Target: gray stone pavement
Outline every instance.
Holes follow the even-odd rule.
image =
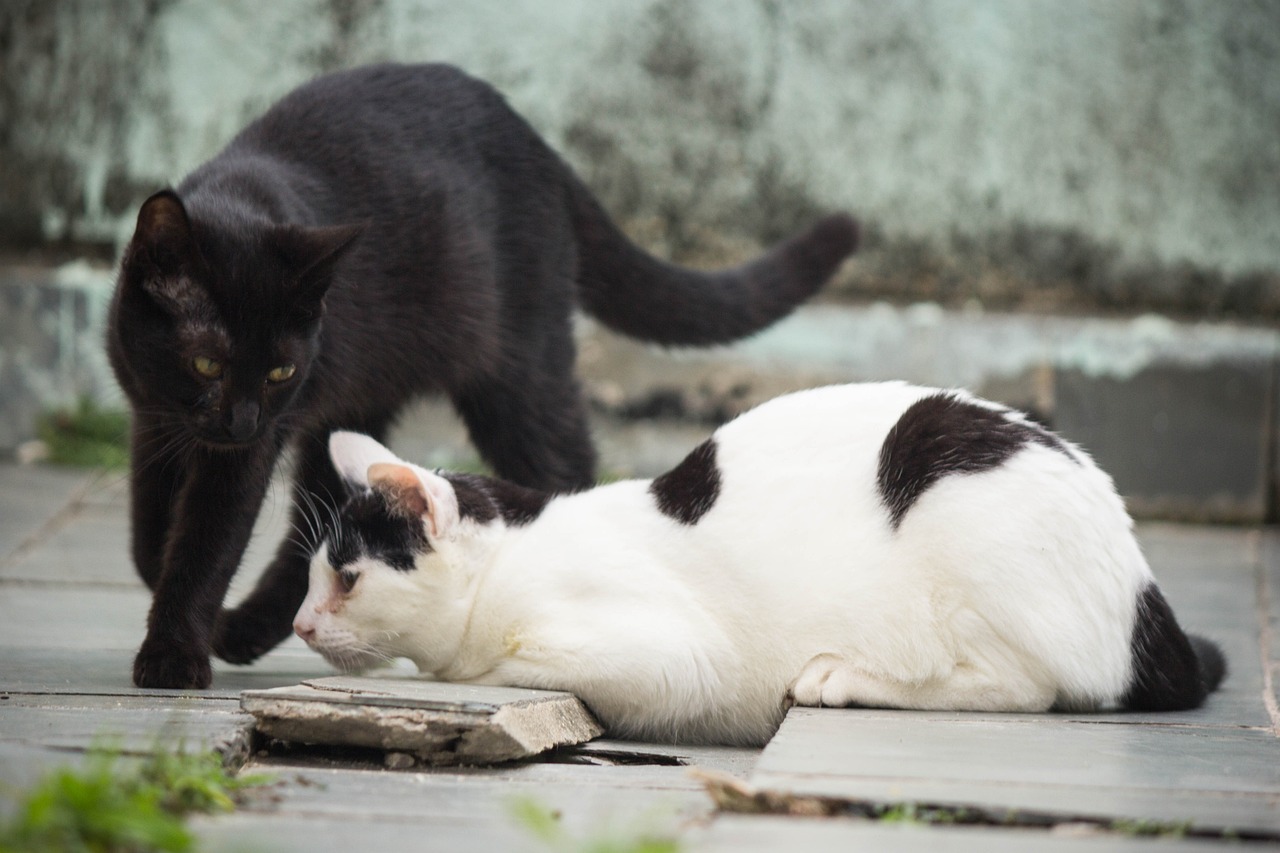
[[[1273,529],[1142,525],[1141,541],[1183,624],[1221,642],[1232,669],[1225,686],[1199,711],[1165,715],[991,715],[795,709],[765,750],[676,748],[601,740],[547,760],[498,767],[388,770],[362,756],[294,752],[252,753],[245,768],[277,773],[278,782],[232,815],[195,820],[205,849],[271,851],[340,849],[490,851],[547,849],[511,816],[511,802],[525,796],[559,812],[568,838],[627,837],[646,832],[680,836],[689,850],[1220,850],[1233,842],[1198,834],[1224,832],[1280,839],[1280,744],[1274,687],[1280,655],[1280,535]],[[203,693],[136,690],[129,684],[130,663],[143,632],[149,597],[129,566],[124,476],[0,465],[0,791],[23,787],[53,766],[77,762],[88,745],[106,738],[129,749],[146,750],[163,741],[245,750],[250,718],[239,709],[240,690],[283,686],[331,673],[322,661],[293,639],[248,669],[216,663],[214,688]],[[928,826],[920,822],[720,813],[689,765],[724,774],[799,813],[816,803],[838,812],[909,803],[966,810],[987,817],[987,825]],[[282,488],[276,488],[233,594],[243,594],[270,553],[283,525]],[[1156,840],[1131,834],[1143,822],[1191,823],[1189,837]],[[13,807],[0,795],[0,816]]]

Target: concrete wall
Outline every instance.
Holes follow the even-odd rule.
[[[594,0],[451,2],[432,0],[121,0],[117,2],[9,0],[0,13],[0,146],[0,236],[120,240],[142,195],[211,156],[244,122],[289,88],[323,70],[385,59],[451,61],[495,83],[576,166],[641,240],[682,257],[731,257],[790,229],[820,208],[852,208],[868,224],[869,252],[849,285],[866,293],[1015,302],[1072,291],[1102,304],[1136,304],[1190,311],[1280,312],[1280,5],[1272,2],[1059,0],[860,0]]]
[[[1274,321],[1280,317],[1280,6],[1272,1],[812,0],[513,0],[459,3],[430,0],[5,0],[0,3],[0,246],[99,245],[109,257],[127,236],[139,200],[211,156],[246,122],[291,87],[325,70],[387,59],[451,61],[493,82],[580,171],[634,236],[660,252],[705,263],[741,257],[826,209],[849,208],[866,224],[866,247],[839,285],[856,297],[934,300],[964,311],[878,306],[844,313],[825,334],[809,311],[742,350],[745,372],[769,392],[772,370],[801,381],[901,377],[940,384],[962,383],[1053,417],[1068,435],[1094,448],[1144,514],[1256,521],[1275,509],[1277,333],[1225,325],[1172,327],[1149,317],[1117,324],[1101,339],[1065,320],[1043,327],[1027,316],[983,320],[974,305],[1082,309],[1118,307]],[[19,269],[0,259],[0,449],[29,436],[36,411],[83,395],[118,400],[101,347],[103,309],[112,287],[110,268]],[[595,386],[613,384],[639,356],[591,360],[600,347],[584,338],[582,370]],[[1152,330],[1172,329],[1166,349],[1134,366]],[[806,344],[790,361],[774,351],[779,340]],[[1217,342],[1211,359],[1194,342],[1210,332]],[[739,375],[713,357],[707,375]],[[1217,449],[1183,464],[1182,448]]]

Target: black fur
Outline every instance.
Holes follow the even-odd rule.
[[[676,467],[651,481],[650,492],[654,495],[659,509],[667,516],[687,525],[694,525],[712,508],[720,492],[721,480],[716,461],[716,444],[714,439],[708,439],[696,447]]]
[[[382,65],[324,76],[290,93],[172,191],[159,192],[145,203],[124,258],[111,311],[108,348],[114,371],[133,405],[132,484],[133,557],[155,598],[133,676],[145,687],[207,687],[209,650],[236,664],[249,662],[285,638],[308,583],[303,533],[284,541],[254,592],[235,610],[218,613],[282,449],[293,446],[297,459],[293,526],[306,531],[325,527],[342,487],[327,458],[327,435],[342,428],[382,438],[400,407],[417,394],[443,393],[453,401],[479,451],[502,478],[547,492],[590,486],[595,460],[574,367],[571,313],[577,301],[608,325],[649,341],[696,344],[728,341],[770,324],[819,287],[854,246],[855,229],[849,217],[833,216],[741,269],[712,274],[682,270],[651,258],[627,242],[571,172],[492,88],[444,65]],[[221,362],[222,375],[205,377],[193,365],[197,356]],[[267,371],[289,364],[296,370],[287,380],[268,382]]]
[[[879,453],[877,477],[878,492],[888,512],[891,527],[897,529],[905,515],[925,491],[941,478],[950,474],[979,472],[999,466],[1029,442],[1034,442],[1058,451],[1077,462],[1067,445],[1054,434],[1036,425],[1011,419],[1007,410],[996,410],[966,401],[950,393],[943,392],[927,396],[908,407],[888,433]]]
[[[382,561],[400,571],[410,571],[416,567],[415,556],[431,550],[421,519],[396,512],[390,508],[384,496],[376,491],[368,491],[351,498],[342,511],[340,524],[327,538],[329,563],[336,570],[342,570],[360,558],[367,556]]]
[[[1156,585],[1152,582],[1138,597],[1136,619],[1131,639],[1132,674],[1131,683],[1121,701],[1122,707],[1137,711],[1164,711],[1192,709],[1199,706],[1207,695],[1218,687],[1226,673],[1225,660],[1219,648],[1209,640],[1184,634],[1171,609]]]
[[[523,487],[501,479],[468,474],[444,473],[443,475],[453,486],[458,503],[460,517],[473,519],[481,523],[487,523],[500,516],[508,526],[522,526],[530,523],[537,518],[553,496],[551,493]]]

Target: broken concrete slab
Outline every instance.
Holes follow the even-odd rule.
[[[298,686],[243,693],[241,707],[255,717],[258,731],[283,741],[368,748],[410,753],[429,764],[489,764],[531,757],[558,746],[578,744],[603,734],[603,729],[580,701],[570,694],[526,689],[457,684],[409,679],[337,677],[305,681]]]

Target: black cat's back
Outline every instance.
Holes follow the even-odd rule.
[[[712,273],[687,269],[656,259],[629,241],[572,171],[492,87],[451,66],[383,64],[326,75],[294,91],[241,133],[222,156],[231,163],[248,154],[267,153],[310,177],[292,182],[311,215],[326,222],[368,222],[372,231],[353,254],[356,259],[421,257],[447,248],[455,258],[495,256],[499,262],[492,270],[477,262],[475,275],[492,275],[507,301],[524,301],[555,311],[560,300],[572,299],[609,326],[632,337],[673,345],[702,345],[732,341],[775,322],[819,289],[857,245],[857,224],[845,214],[832,215],[742,267]],[[556,262],[563,265],[556,293],[521,294],[522,278]]]

